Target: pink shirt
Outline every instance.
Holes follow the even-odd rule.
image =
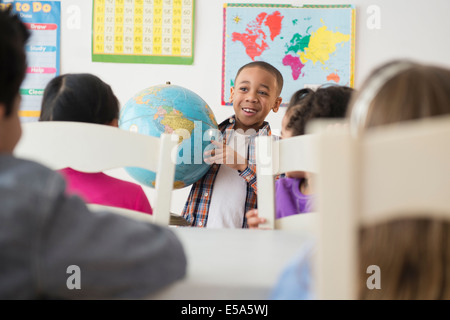
[[[58,171],[65,177],[67,184],[67,194],[75,194],[81,197],[87,203],[112,206],[139,211],[150,214],[152,214],[152,209],[145,193],[140,185],[112,177],[101,172],[97,173],[90,173],[80,172],[67,167]]]

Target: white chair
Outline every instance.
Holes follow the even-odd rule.
[[[55,170],[68,167],[85,172],[97,172],[126,167],[138,167],[156,172],[155,196],[151,204],[153,211],[153,222],[164,225],[169,225],[171,198],[175,169],[175,163],[172,159],[172,153],[178,142],[177,135],[164,134],[159,138],[144,135],[127,131],[111,126],[77,122],[47,121],[49,122],[31,122],[22,124],[23,135],[15,150],[15,155],[24,158],[39,162]]]
[[[271,136],[258,136],[256,139],[256,158],[257,174],[258,200],[258,216],[266,218],[266,223],[260,225],[261,228],[292,230],[301,230],[313,231],[315,223],[317,219],[315,213],[296,214],[291,216],[275,219],[275,176],[290,171],[306,171],[316,173],[318,172],[318,167],[314,157],[315,153],[316,134],[306,134],[285,139],[277,140]]]
[[[381,128],[373,128],[361,138],[353,138],[348,131],[336,133],[326,132],[321,133],[318,142],[319,170],[318,186],[319,240],[318,244],[316,289],[318,299],[357,299],[358,233],[361,226],[371,225],[397,218],[418,217],[418,213],[450,219],[450,116],[440,118],[412,121]]]
[[[154,218],[152,215],[144,214],[141,212],[133,210],[117,207],[95,204],[90,203],[86,205],[93,211],[107,211],[140,221],[150,222],[152,223],[154,222]],[[180,215],[174,213],[170,213],[169,227],[182,226],[190,226],[189,222]]]
[[[123,208],[96,204],[88,203],[87,206],[93,211],[107,211],[140,221],[150,222],[153,223],[154,221],[153,216],[148,214],[144,214],[141,212]]]

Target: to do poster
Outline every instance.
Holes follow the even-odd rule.
[[[44,90],[46,85],[51,79],[60,74],[60,1],[10,1],[4,3],[3,6],[13,6],[13,11],[17,13],[31,33],[31,36],[26,45],[27,61],[28,65],[25,78],[20,89],[22,100],[19,113],[22,122],[36,121],[40,114],[41,103]]]

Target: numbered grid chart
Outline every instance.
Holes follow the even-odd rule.
[[[159,63],[186,64],[193,64],[193,50],[194,0],[93,0],[93,38],[92,55],[93,61],[116,62]]]

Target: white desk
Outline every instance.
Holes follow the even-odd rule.
[[[164,289],[148,299],[185,300],[194,300],[198,299],[209,300],[240,300],[247,299],[251,300],[268,299],[271,292],[281,272],[291,258],[297,253],[304,242],[312,237],[304,232],[295,233],[291,231],[271,230],[225,229],[208,229],[185,227],[176,227],[172,229],[179,237],[184,245],[188,262],[187,274],[184,279]]]

